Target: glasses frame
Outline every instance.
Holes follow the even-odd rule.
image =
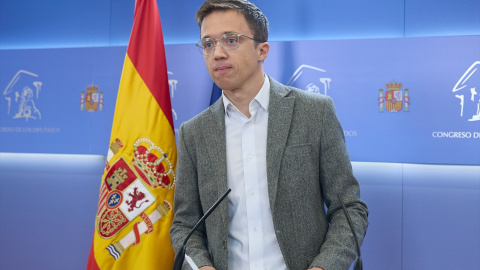
[[[215,39],[209,38],[207,39],[213,40],[214,45],[213,49],[211,53],[205,53],[202,43],[202,39],[201,39],[194,45],[198,47],[200,53],[205,56],[212,55],[215,51],[217,46],[217,42],[219,41],[222,48],[224,48],[232,51],[237,49],[239,47],[240,43],[240,37],[244,37],[252,40],[258,43],[263,43],[263,42],[248,36],[241,34],[235,33],[231,32],[233,33],[227,33],[223,35],[219,39]],[[236,35],[238,40],[238,46],[232,49],[228,48],[229,47],[224,47],[224,43],[222,42],[222,38],[226,37],[228,35]]]

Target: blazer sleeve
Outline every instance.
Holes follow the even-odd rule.
[[[363,241],[368,224],[368,210],[367,206],[360,198],[360,190],[358,181],[354,177],[345,141],[343,130],[336,115],[333,103],[331,99],[327,97],[324,103],[323,114],[321,122],[322,127],[319,153],[320,161],[320,182],[322,189],[322,195],[328,208],[327,213],[327,218],[329,225],[325,240],[320,250],[319,255],[315,258],[310,267],[321,267],[327,270],[346,270],[355,258],[357,252],[354,239],[337,195],[339,192],[342,196],[351,219],[360,245]]]
[[[185,131],[185,124],[182,124],[179,131],[177,146],[178,155],[177,164],[177,179],[175,187],[174,208],[174,217],[170,232],[172,245],[176,253],[181,249],[184,241],[191,230],[202,216],[203,212],[200,200],[197,176],[195,145],[192,134]],[[205,226],[201,225],[193,234],[187,243],[186,254],[191,257],[198,267],[213,265],[210,259],[209,253],[206,246],[206,237]],[[184,263],[184,268],[189,268],[186,263]]]

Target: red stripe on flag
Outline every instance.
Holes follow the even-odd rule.
[[[92,245],[90,251],[86,269],[91,270],[100,270],[98,265],[95,259],[94,254],[94,237],[92,240]]]
[[[140,76],[146,84],[152,94],[170,123],[172,130],[174,129],[170,99],[166,61],[161,23],[156,1],[142,0],[137,0],[135,8],[133,27],[127,51],[128,55]]]
[[[105,184],[102,184],[99,200],[97,208],[97,217],[99,214],[105,207],[104,201],[106,198],[108,191]]]

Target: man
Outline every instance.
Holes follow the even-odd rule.
[[[368,210],[359,197],[359,185],[353,175],[341,127],[336,117],[332,101],[326,96],[308,93],[281,84],[263,73],[263,62],[268,56],[268,21],[259,9],[250,2],[242,0],[207,0],[197,12],[201,39],[198,43],[209,73],[214,81],[223,91],[222,97],[213,105],[181,126],[178,139],[177,179],[174,206],[175,217],[171,229],[171,239],[175,250],[179,251],[186,236],[200,218],[229,187],[232,191],[228,196],[192,236],[187,243],[187,253],[200,269],[289,269],[293,270],[320,269],[330,270],[347,269],[356,256],[355,243],[337,196],[339,192],[345,201],[361,244],[366,231]]]

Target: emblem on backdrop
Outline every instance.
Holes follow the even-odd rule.
[[[292,86],[304,90],[308,92],[312,92],[327,95],[328,90],[330,90],[330,86],[331,78],[325,77],[326,70],[316,67],[308,65],[303,64],[297,68],[297,69],[286,84],[288,86]]]
[[[10,81],[3,92],[3,97],[7,104],[7,115],[11,115],[13,119],[24,119],[28,122],[29,119],[33,119],[37,120],[41,119],[41,112],[35,103],[39,99],[42,83],[39,79],[37,74],[24,70],[19,70]]]
[[[394,80],[385,84],[387,90],[379,89],[379,97],[378,99],[379,111],[382,112],[386,110],[389,112],[410,111],[410,98],[408,89],[402,90],[403,85],[401,82],[397,82]]]
[[[99,87],[95,85],[92,82],[92,84],[86,87],[87,94],[83,90],[81,93],[80,105],[80,109],[81,111],[85,110],[89,112],[94,112],[98,110],[103,111],[103,92],[98,93],[99,89]]]
[[[480,67],[480,60],[473,63],[459,79],[456,83],[452,90],[457,101],[459,105],[459,114],[461,118],[466,117],[468,121],[480,121],[480,71],[476,70]]]

